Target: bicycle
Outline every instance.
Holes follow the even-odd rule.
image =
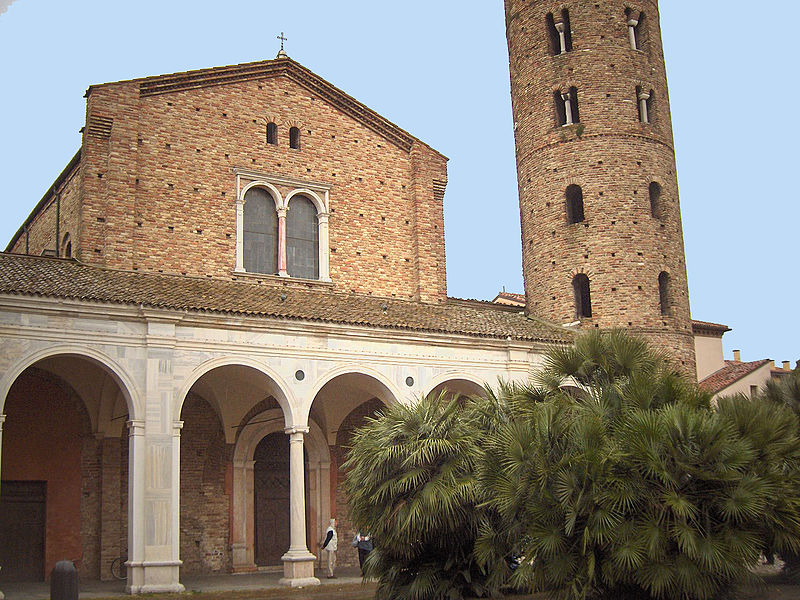
[[[111,573],[114,578],[118,580],[127,580],[127,566],[126,568],[127,557],[121,556],[112,561],[110,568]]]

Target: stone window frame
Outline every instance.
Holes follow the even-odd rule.
[[[300,180],[243,169],[233,169],[236,176],[236,247],[234,273],[248,273],[244,267],[244,213],[245,195],[248,190],[259,187],[267,190],[275,202],[278,216],[278,277],[291,277],[286,270],[286,217],[292,197],[300,195],[309,199],[317,209],[319,250],[319,279],[311,279],[291,278],[306,281],[331,282],[330,273],[329,237],[330,195],[331,186],[327,184]],[[278,187],[291,188],[288,193],[282,194]],[[269,274],[255,273],[255,275],[269,276]]]

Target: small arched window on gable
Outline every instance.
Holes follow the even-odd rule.
[[[300,149],[300,132],[299,128],[295,127],[291,127],[289,131],[290,143],[290,148],[295,149]]]
[[[63,236],[61,247],[61,256],[68,258],[72,258],[72,245],[69,233],[68,233]]]
[[[277,125],[273,122],[269,122],[266,129],[267,143],[274,145],[278,145],[278,136]]]
[[[670,277],[668,273],[662,271],[658,277],[659,296],[660,306],[660,311],[662,315],[669,315],[671,311],[670,284]]]
[[[651,182],[649,185],[649,192],[650,208],[652,217],[659,219],[663,219],[663,207],[661,201],[661,186],[656,182]]]
[[[572,283],[574,295],[576,314],[577,319],[592,318],[592,313],[590,293],[590,284],[588,276],[583,273],[578,273],[573,279]]]
[[[584,221],[584,208],[582,191],[581,187],[575,184],[571,184],[566,189],[565,195],[567,220],[568,224],[578,223]]]
[[[287,270],[289,276],[310,279],[319,279],[319,232],[317,210],[313,202],[305,196],[297,195],[290,199],[287,213],[286,232],[286,248]]]
[[[278,223],[275,201],[270,193],[266,189],[254,187],[246,192],[244,198],[243,221],[243,268],[248,272],[267,274],[275,274],[277,270],[277,257]]]

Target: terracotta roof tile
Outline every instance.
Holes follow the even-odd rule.
[[[735,382],[770,362],[769,358],[756,361],[746,362],[729,361],[725,360],[726,366],[713,373],[698,383],[700,388],[704,390],[715,394],[726,388]]]
[[[519,306],[525,306],[526,302],[526,298],[525,294],[521,293],[517,293],[507,292],[504,291],[499,293],[492,302],[500,304],[509,304]]]
[[[145,306],[164,309],[227,313],[282,319],[329,322],[383,328],[468,335],[482,337],[550,342],[570,342],[575,334],[554,324],[526,316],[519,311],[487,303],[468,302],[451,299],[439,305],[362,295],[337,293],[324,289],[305,289],[252,281],[209,279],[116,270],[89,265],[70,260],[0,253],[0,294],[7,294],[77,299],[91,302]]]
[[[697,332],[699,330],[703,330],[715,333],[720,335],[726,332],[731,330],[727,325],[715,323],[696,320],[692,320],[692,326],[693,332]]]

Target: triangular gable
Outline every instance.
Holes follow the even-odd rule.
[[[328,102],[339,110],[356,120],[407,152],[411,149],[414,142],[424,143],[344,92],[290,58],[286,57],[263,61],[155,76],[133,81],[140,81],[140,97],[153,96],[206,87],[223,85],[252,80],[262,80],[280,76],[285,76]],[[87,91],[87,97],[95,86],[91,86]]]

